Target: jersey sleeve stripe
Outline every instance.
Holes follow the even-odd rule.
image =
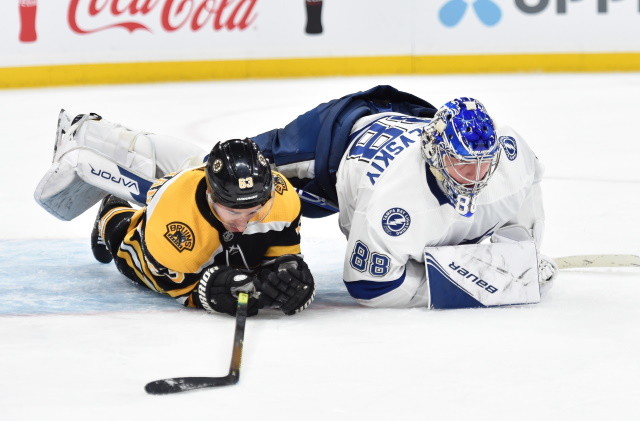
[[[300,244],[294,244],[296,245],[284,246],[275,246],[269,247],[265,253],[265,257],[269,258],[270,257],[278,257],[283,255],[292,254],[301,254],[301,249]]]
[[[369,300],[383,295],[399,287],[404,282],[406,274],[406,269],[398,279],[390,281],[370,281],[366,280],[354,281],[349,282],[344,280],[344,282],[348,291],[352,297],[358,299]]]

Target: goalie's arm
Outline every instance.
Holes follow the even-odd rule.
[[[399,251],[406,249],[401,242],[406,239],[394,239],[381,237],[376,226],[370,225],[365,215],[360,214],[353,217],[345,254],[343,274],[343,280],[350,295],[360,304],[371,307],[409,307],[426,306],[428,302],[428,292],[426,288],[424,268],[423,263],[418,261],[420,255],[413,259],[405,252]],[[423,248],[418,245],[418,251]]]

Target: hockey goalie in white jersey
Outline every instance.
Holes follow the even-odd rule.
[[[543,173],[538,160],[523,140],[507,127],[496,131],[481,102],[469,98],[458,98],[448,103],[438,111],[433,119],[416,118],[394,113],[378,114],[360,119],[353,128],[353,138],[337,174],[337,190],[340,207],[339,224],[348,240],[344,269],[344,278],[348,291],[361,303],[374,306],[425,306],[445,308],[531,303],[539,301],[536,243],[542,234],[543,212],[539,183]],[[513,240],[506,244],[476,244],[493,235],[493,239]]]
[[[558,272],[552,261],[539,254],[544,228],[544,216],[540,185],[543,170],[540,163],[525,141],[509,127],[497,128],[482,104],[473,98],[456,98],[438,109],[422,99],[387,86],[379,86],[322,104],[297,118],[284,128],[272,130],[252,138],[277,170],[289,179],[303,200],[303,216],[319,217],[339,211],[339,224],[348,241],[345,254],[343,279],[349,293],[361,304],[378,307],[400,307],[459,308],[537,303]],[[162,135],[148,136],[157,162],[193,162],[194,148],[161,148]],[[35,199],[52,213],[64,219],[70,211],[46,195],[48,187],[41,182]],[[89,176],[80,174],[85,182],[96,185],[123,199],[136,202],[135,195],[125,189],[126,183],[94,183]],[[149,185],[154,178],[174,169],[157,166],[138,180],[137,186]],[[118,159],[119,174],[141,174],[123,164],[128,160]],[[164,150],[171,150],[171,159],[162,156]],[[88,208],[97,197],[82,205]],[[85,209],[73,209],[74,215]]]
[[[398,307],[461,308],[536,303],[551,285],[557,271],[553,261],[539,254],[544,228],[544,214],[540,184],[543,172],[540,162],[524,140],[509,127],[497,128],[482,104],[473,98],[456,98],[436,110],[426,101],[388,86],[378,87],[323,104],[302,115],[285,127],[253,137],[265,154],[299,189],[302,199],[324,209],[339,208],[339,224],[348,241],[345,254],[343,276],[347,290],[361,304],[378,307]],[[306,215],[315,214],[307,208]]]

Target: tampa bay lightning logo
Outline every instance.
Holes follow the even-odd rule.
[[[443,25],[449,27],[455,26],[461,21],[465,14],[469,3],[465,0],[448,0],[441,8],[439,12],[439,18]],[[494,26],[499,22],[502,16],[502,12],[499,6],[492,0],[475,0],[472,5],[476,15],[483,24],[487,26]]]
[[[406,232],[410,225],[411,219],[408,213],[404,209],[400,208],[391,208],[385,212],[382,218],[382,227],[386,234],[393,236],[397,236],[401,235]]]
[[[508,159],[512,161],[516,159],[518,150],[517,149],[517,145],[516,141],[513,137],[509,136],[500,136],[499,140]]]

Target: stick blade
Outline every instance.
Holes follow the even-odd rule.
[[[580,268],[603,267],[640,267],[640,256],[634,255],[585,255],[556,257],[554,260],[559,269]]]
[[[205,388],[233,385],[239,382],[239,373],[230,373],[229,375],[222,377],[187,377],[173,378],[158,380],[148,383],[145,387],[145,391],[150,394],[159,395],[169,394]]]
[[[247,316],[249,295],[245,292],[238,293],[238,299],[235,331],[229,372],[226,376],[220,377],[183,377],[158,380],[149,383],[145,385],[145,391],[150,394],[159,395],[169,394],[205,388],[232,385],[238,383],[240,374],[240,369],[242,357],[244,332]]]

